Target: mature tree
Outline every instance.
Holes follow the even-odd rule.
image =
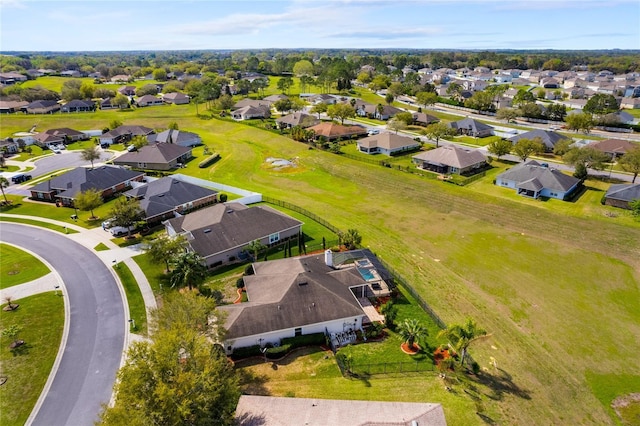
[[[407,126],[412,125],[414,120],[413,115],[412,113],[407,111],[408,112],[402,112],[398,113],[393,117],[396,119],[400,121],[405,123]]]
[[[512,149],[513,153],[519,157],[523,162],[527,160],[531,155],[535,155],[543,153],[545,149],[543,144],[539,138],[530,139],[522,138],[516,142]]]
[[[186,240],[182,235],[178,235],[171,237],[167,235],[163,235],[150,241],[145,247],[145,248],[151,259],[155,262],[164,262],[166,267],[166,273],[170,272],[170,264],[177,255],[185,251],[186,244]]]
[[[559,121],[563,121],[567,115],[566,106],[563,104],[547,104],[546,117],[550,120]]]
[[[439,141],[441,138],[453,136],[455,133],[454,129],[450,128],[447,124],[442,122],[439,122],[428,125],[425,129],[421,130],[421,134],[425,135],[430,139],[436,141],[436,147],[439,147]]]
[[[465,107],[479,110],[480,111],[491,111],[495,109],[493,104],[494,96],[490,93],[483,91],[479,91],[474,93],[471,97],[464,102]]]
[[[259,255],[261,251],[265,250],[267,247],[258,239],[251,241],[245,248],[245,250],[252,252],[254,261],[257,261]]]
[[[588,176],[588,170],[586,166],[582,163],[578,163],[575,167],[573,175],[576,178],[582,180],[586,179]]]
[[[313,106],[310,110],[311,113],[314,113],[318,115],[318,119],[320,119],[320,115],[327,112],[329,104],[328,106],[326,103],[318,103]]]
[[[80,154],[82,160],[85,161],[90,161],[91,163],[91,168],[93,169],[95,160],[99,160],[101,156],[101,152],[97,146],[92,146],[82,150]]]
[[[394,82],[388,87],[387,91],[395,97],[397,97],[403,94],[404,92],[404,88],[402,83],[398,82]]]
[[[557,142],[554,146],[553,150],[554,154],[562,156],[563,155],[567,153],[571,148],[574,142],[572,139],[562,139]]]
[[[356,229],[348,229],[346,233],[341,233],[339,236],[341,241],[349,250],[353,250],[357,248],[361,243],[362,237]]]
[[[406,319],[398,325],[398,332],[405,341],[410,350],[412,347],[413,349],[415,341],[424,337],[428,335],[428,330],[418,320],[414,319]]]
[[[283,77],[278,80],[277,87],[280,90],[284,93],[289,93],[289,89],[293,86],[294,82],[292,78],[290,77]]]
[[[500,85],[491,85],[486,88],[485,91],[491,95],[495,101],[499,100],[509,88],[507,84],[502,84]]]
[[[131,145],[133,145],[138,150],[147,145],[148,145],[148,140],[146,136],[140,135],[135,135],[131,140]]]
[[[462,86],[459,83],[453,82],[447,86],[446,93],[453,99],[459,102],[463,99],[461,94],[463,90]]]
[[[179,126],[177,122],[173,121],[168,124],[168,129],[175,130],[179,130]]]
[[[80,92],[83,99],[90,99],[94,97],[95,92],[96,88],[95,84],[94,84],[90,82],[83,82],[80,87]]]
[[[214,103],[216,109],[223,110],[227,110],[232,108],[235,102],[234,102],[233,98],[229,95],[223,95],[216,99]]]
[[[505,120],[507,123],[515,121],[520,115],[521,113],[518,109],[512,108],[502,108],[498,109],[496,114],[496,118],[500,120]]]
[[[123,109],[128,108],[130,105],[128,97],[120,93],[117,93],[112,101],[112,104],[118,106],[118,108]]]
[[[90,219],[94,219],[96,218],[93,211],[95,209],[102,205],[104,202],[100,191],[94,188],[90,188],[77,194],[74,200],[74,206],[83,211],[90,211],[91,215]]]
[[[344,120],[348,118],[352,118],[356,116],[355,109],[349,104],[345,104],[337,103],[339,104],[329,105],[327,111],[328,116],[334,119],[340,119],[342,124],[344,124]]]
[[[308,60],[300,60],[294,64],[293,68],[293,72],[295,76],[299,77],[308,76],[314,76],[314,67],[312,63]]]
[[[416,98],[419,104],[423,105],[427,107],[434,104],[438,101],[438,97],[436,93],[423,91],[424,92],[419,92],[416,94]]]
[[[377,74],[372,80],[370,84],[369,83],[369,88],[374,91],[376,91],[387,88],[391,83],[391,80],[389,76],[382,74]]]
[[[516,106],[522,104],[530,103],[535,101],[535,98],[531,92],[523,88],[520,88],[514,97],[512,103]]]
[[[387,105],[391,105],[393,102],[395,98],[395,96],[391,93],[387,93],[385,96],[385,103],[386,101]]]
[[[119,372],[115,387],[116,402],[112,407],[106,406],[100,417],[100,424],[105,426],[182,425],[232,425],[234,421],[233,414],[240,395],[238,375],[218,344],[214,344],[209,336],[212,332],[211,323],[220,323],[209,299],[188,292],[169,295],[161,308],[152,313],[152,318],[158,326],[158,331],[153,336],[153,341],[136,342],[129,348],[125,364]]]
[[[66,101],[70,101],[76,99],[82,99],[83,95],[80,89],[82,84],[81,80],[71,79],[64,82],[62,86],[61,93],[62,98]]]
[[[588,113],[601,115],[613,112],[618,111],[619,107],[618,103],[616,99],[613,95],[601,94],[595,94],[588,100],[583,109],[583,111]]]
[[[115,202],[110,212],[110,215],[113,219],[114,225],[128,228],[128,237],[131,237],[131,228],[133,228],[134,223],[142,217],[144,212],[141,208],[138,200],[130,199],[124,196],[120,196]]]
[[[460,364],[463,365],[467,357],[469,345],[477,340],[488,335],[485,330],[478,327],[474,320],[468,318],[464,325],[452,325],[443,330],[439,334],[439,336],[447,338],[454,350],[460,354]]]
[[[513,148],[513,145],[511,141],[504,139],[497,139],[490,143],[487,147],[488,152],[492,154],[497,156],[498,159],[503,156],[509,154]]]
[[[5,188],[9,187],[10,183],[4,176],[0,176],[0,190],[2,193],[2,195],[6,204],[9,204],[9,202],[4,191]]]
[[[119,120],[115,119],[109,123],[109,128],[113,130],[114,129],[119,127],[123,125],[123,122]]]
[[[633,173],[633,178],[632,183],[634,183],[637,177],[640,172],[640,147],[636,147],[626,153],[620,158],[619,163],[624,170],[628,172]]]
[[[565,119],[567,128],[568,129],[577,131],[575,132],[581,131],[585,133],[589,133],[594,126],[594,122],[591,113],[581,112],[582,113],[568,114]]]
[[[306,92],[308,87],[313,84],[315,80],[314,79],[311,75],[304,75],[299,78],[300,90],[302,93]]]
[[[408,127],[407,126],[406,122],[400,118],[396,117],[393,117],[387,121],[387,128],[393,131],[397,134],[399,130],[404,130]]]
[[[171,272],[170,279],[171,286],[181,288],[187,286],[190,291],[193,287],[197,287],[205,281],[207,276],[207,269],[203,262],[203,260],[196,252],[185,252],[177,256],[175,260],[174,270]]]
[[[398,313],[398,309],[395,305],[392,300],[390,300],[384,304],[380,308],[380,313],[384,316],[385,320],[385,324],[388,328],[393,329],[394,327],[394,323]]]
[[[282,98],[284,99],[280,99],[273,104],[275,109],[278,111],[283,115],[288,111],[292,110],[292,103],[291,99],[287,98]]]
[[[357,74],[356,80],[362,84],[367,84],[371,82],[372,78],[371,74],[370,73],[366,71],[363,71]]]
[[[158,86],[155,84],[147,84],[143,86],[136,89],[136,96],[141,97],[139,96],[150,95],[157,95],[158,93]]]
[[[604,169],[609,158],[606,154],[592,147],[587,146],[582,148],[573,148],[567,151],[563,157],[563,161],[568,164],[576,167],[580,164],[587,168],[591,168],[597,170],[602,170]]]
[[[294,97],[296,98],[291,99],[291,105],[290,109],[293,111],[300,111],[304,109],[306,105],[306,102],[302,99],[298,97]]]
[[[163,81],[167,80],[167,73],[165,69],[161,68],[158,68],[153,71],[153,78],[158,81]]]
[[[543,111],[541,106],[534,102],[530,102],[521,105],[520,110],[523,117],[534,118],[543,118]]]

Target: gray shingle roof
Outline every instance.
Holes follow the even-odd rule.
[[[158,143],[143,146],[137,151],[125,153],[115,159],[114,164],[145,163],[166,164],[190,152],[191,148],[173,144],[165,143]]]
[[[614,184],[610,186],[606,193],[605,197],[608,198],[625,201],[631,201],[635,200],[640,199],[640,183],[635,184]]]
[[[453,129],[471,129],[475,133],[481,133],[489,130],[493,130],[493,127],[476,120],[470,118],[466,118],[461,120],[449,123],[449,126]]]
[[[138,187],[126,192],[126,196],[140,199],[140,206],[145,212],[146,218],[152,218],[175,210],[178,206],[206,198],[216,194],[217,192],[207,188],[192,184],[167,176]]]
[[[195,145],[201,144],[201,140],[199,135],[195,133],[173,129],[169,129],[157,134],[152,134],[147,137],[148,142],[164,143],[168,143],[180,145],[184,145],[186,143],[190,143]]]
[[[509,138],[510,141],[515,144],[521,139],[531,139],[540,138],[541,142],[543,143],[547,150],[552,150],[555,146],[558,141],[565,139],[570,139],[565,136],[561,134],[552,131],[548,131],[540,129],[535,129]]]
[[[481,151],[463,148],[455,145],[447,145],[415,155],[413,158],[429,163],[429,164],[444,165],[461,169],[485,162],[486,162],[486,157],[480,152]]]
[[[315,117],[311,115],[300,112],[295,112],[276,119],[276,123],[282,123],[286,124],[290,126],[298,126],[303,125],[312,126],[318,124],[319,120]]]
[[[169,220],[170,224],[176,232],[189,231],[194,238],[190,241],[191,248],[203,257],[226,251],[235,247],[242,247],[255,240],[302,225],[302,222],[290,217],[267,206],[258,206],[250,208],[238,203],[224,203],[205,208],[181,217]]]
[[[58,195],[68,198],[74,198],[77,193],[92,189],[103,191],[109,188],[144,175],[142,172],[136,172],[118,167],[107,166],[103,166],[92,169],[83,167],[76,168],[67,172],[48,181],[43,182],[31,188],[31,191],[44,192],[49,192],[52,190],[58,190]]]
[[[521,163],[506,171],[497,176],[496,179],[514,181],[519,187],[539,190],[543,188],[560,191],[567,191],[579,182],[579,179],[563,173],[559,170],[543,166],[534,160],[530,160],[524,163]]]
[[[145,136],[154,133],[153,129],[144,126],[138,125],[122,125],[103,134],[100,138],[112,138],[123,135],[127,134],[131,134],[133,136]]]
[[[261,334],[267,332],[298,327],[344,318],[363,316],[363,311],[349,287],[351,285],[365,284],[365,281],[355,268],[335,270],[324,263],[324,254],[282,259],[254,264],[255,275],[244,276],[245,286],[249,302],[221,307],[224,311],[229,313],[225,326],[228,339]]]
[[[389,132],[384,132],[379,134],[370,136],[362,139],[358,141],[358,145],[369,148],[373,148],[378,147],[389,150],[394,149],[398,149],[406,147],[420,146],[420,143],[412,139],[412,138]]]

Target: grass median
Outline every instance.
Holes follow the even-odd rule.
[[[49,268],[38,259],[30,254],[16,247],[9,245],[0,243],[0,289],[4,289],[12,286],[29,282],[46,275],[50,272]]]

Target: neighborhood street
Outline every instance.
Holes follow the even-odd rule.
[[[121,363],[128,323],[126,322],[123,297],[112,273],[101,259],[89,249],[62,235],[45,229],[4,222],[2,226],[2,241],[30,250],[47,261],[58,273],[64,284],[60,289],[70,311],[66,344],[58,368],[52,372],[54,376],[50,389],[43,390],[44,400],[39,401],[27,423],[37,425],[89,425],[98,420],[97,414],[101,411],[101,405],[109,402],[117,371]]]

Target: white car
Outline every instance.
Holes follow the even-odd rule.
[[[133,226],[126,227],[120,226],[114,226],[109,229],[109,232],[115,237],[119,237],[121,236],[126,235],[130,232],[128,231],[133,231],[135,230],[135,226],[131,225]]]

